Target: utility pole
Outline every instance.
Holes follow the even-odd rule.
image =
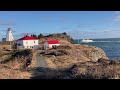
[[[10,38],[10,50],[12,50],[11,39],[11,35]]]

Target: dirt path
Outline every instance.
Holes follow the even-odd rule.
[[[37,53],[36,58],[36,67],[40,67],[47,68],[47,65],[45,61],[43,56],[41,54]]]
[[[40,55],[38,51],[36,55],[36,61],[35,59],[36,63],[35,61],[35,66],[33,70],[32,69],[33,73],[32,71],[32,75],[31,79],[45,79],[46,78],[47,70],[47,65],[45,61],[43,56],[41,54]]]
[[[43,55],[39,54],[39,52],[37,52],[35,56],[36,58],[34,68],[33,68],[29,71],[32,71],[32,75],[31,79],[51,79],[52,77],[57,76],[55,75],[59,72],[56,70],[48,67],[48,66]]]

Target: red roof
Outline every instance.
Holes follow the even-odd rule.
[[[59,41],[57,40],[46,40],[48,44],[59,44]]]
[[[26,36],[17,40],[39,40],[35,38],[30,36]]]

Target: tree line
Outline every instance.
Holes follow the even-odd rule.
[[[40,33],[39,35],[32,34],[31,36],[38,39],[47,37],[45,36],[44,35]],[[66,34],[68,33],[64,32],[61,34],[68,35]],[[48,36],[49,36],[49,35],[48,34]]]
[[[43,38],[45,37],[41,34],[37,35],[33,34],[31,36],[35,38],[39,38],[37,39],[41,38]]]

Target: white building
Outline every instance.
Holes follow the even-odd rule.
[[[59,46],[60,44],[58,40],[46,40],[46,42],[44,44],[44,49],[52,48],[54,46]]]
[[[38,43],[38,39],[35,38],[30,36],[25,36],[25,37],[18,39],[16,43],[17,47],[17,49],[38,49],[39,47]]]
[[[11,29],[12,28],[8,28],[6,36],[6,41],[13,41],[14,40],[13,35]]]

